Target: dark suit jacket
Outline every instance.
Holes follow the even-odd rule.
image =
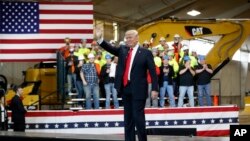
[[[139,47],[135,55],[132,66],[131,70],[130,79],[131,86],[134,99],[146,99],[148,94],[147,71],[148,70],[149,70],[152,80],[152,90],[157,91],[158,91],[157,75],[155,70],[155,66],[152,53],[148,50],[144,48],[140,47]],[[110,44],[105,41],[104,41],[99,45],[103,48],[112,54],[113,54],[119,57],[116,71],[115,82],[115,87],[119,93],[123,88],[123,75],[125,70],[126,58],[128,54],[129,49],[130,48],[125,46],[115,47],[111,46]]]
[[[24,107],[22,102],[19,96],[16,95],[12,98],[10,107],[12,111],[12,122],[23,123],[25,123],[25,113],[27,112]]]

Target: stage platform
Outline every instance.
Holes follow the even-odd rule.
[[[22,140],[29,141],[45,141],[49,140],[58,141],[104,141],[124,141],[124,136],[122,135],[99,135],[79,134],[73,134],[53,133],[36,133],[28,132],[24,133],[20,132],[4,131],[0,133],[0,140],[5,140],[18,141]],[[149,141],[229,141],[229,137],[208,137],[188,136],[161,136],[149,135],[148,138]]]
[[[183,136],[227,136],[229,135],[230,125],[239,124],[239,108],[234,105],[230,105],[226,106],[195,107],[169,108],[151,108],[145,109],[146,119],[146,126],[148,135],[160,135]],[[123,109],[101,109],[99,110],[87,110],[73,111],[67,110],[29,111],[26,115],[26,132],[47,133],[79,134],[98,136],[101,135],[124,135],[124,126]],[[12,131],[12,124],[10,121],[9,126],[9,130]],[[8,116],[11,117],[11,111]]]

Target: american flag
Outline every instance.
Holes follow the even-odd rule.
[[[60,47],[64,46],[64,38],[67,37],[71,38],[72,43],[80,43],[81,38],[87,39],[88,44],[92,42],[93,36],[93,6],[92,2],[16,2],[0,1],[0,62],[27,61],[42,61],[55,60],[56,56],[55,52]]]
[[[95,110],[69,111],[30,111],[26,116],[26,131],[29,132],[66,133],[93,134],[124,134],[123,109],[118,109],[108,110],[104,109],[102,110]],[[147,128],[195,128],[197,132],[197,136],[225,136],[229,135],[230,125],[239,123],[238,118],[239,108],[233,105],[231,106],[204,107],[170,108],[163,108],[147,109],[145,110],[146,116],[146,124],[145,122]],[[12,128],[12,124],[9,124],[10,128]]]

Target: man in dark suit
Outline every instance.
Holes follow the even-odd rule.
[[[5,105],[5,90],[0,88],[0,131],[7,131],[8,129],[8,118],[7,111]]]
[[[158,88],[157,77],[155,69],[155,66],[152,53],[148,50],[139,46],[139,36],[137,30],[129,30],[125,33],[126,45],[122,45],[118,48],[113,46],[107,42],[103,40],[102,33],[103,33],[101,29],[97,28],[95,34],[95,35],[100,46],[109,52],[119,57],[116,71],[115,82],[115,87],[122,96],[124,105],[124,115],[125,137],[125,141],[135,141],[135,128],[136,126],[139,141],[147,141],[146,129],[145,124],[145,115],[144,111],[146,99],[148,94],[147,93],[148,88],[147,79],[147,71],[148,69],[152,78],[152,99],[156,99],[158,96]]]
[[[25,113],[27,112],[23,105],[22,101],[20,97],[22,96],[23,92],[23,90],[21,86],[17,86],[15,87],[14,88],[15,93],[16,91],[16,95],[12,98],[10,107],[12,111],[12,115],[13,129],[14,131],[25,132]]]

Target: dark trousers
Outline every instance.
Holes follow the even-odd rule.
[[[1,122],[0,129],[2,131],[7,131],[8,129],[8,125],[7,124],[9,123],[5,122]]]
[[[25,132],[25,123],[19,122],[14,122],[13,127],[13,129],[14,131]]]
[[[135,100],[132,96],[136,94],[132,94],[130,84],[129,84],[123,89],[122,93],[124,106],[124,117],[125,135],[125,141],[134,141],[136,140],[135,135],[135,126],[136,128],[139,141],[147,141],[146,129],[145,124],[145,115],[144,111],[146,100]],[[138,94],[140,94],[139,92]]]

